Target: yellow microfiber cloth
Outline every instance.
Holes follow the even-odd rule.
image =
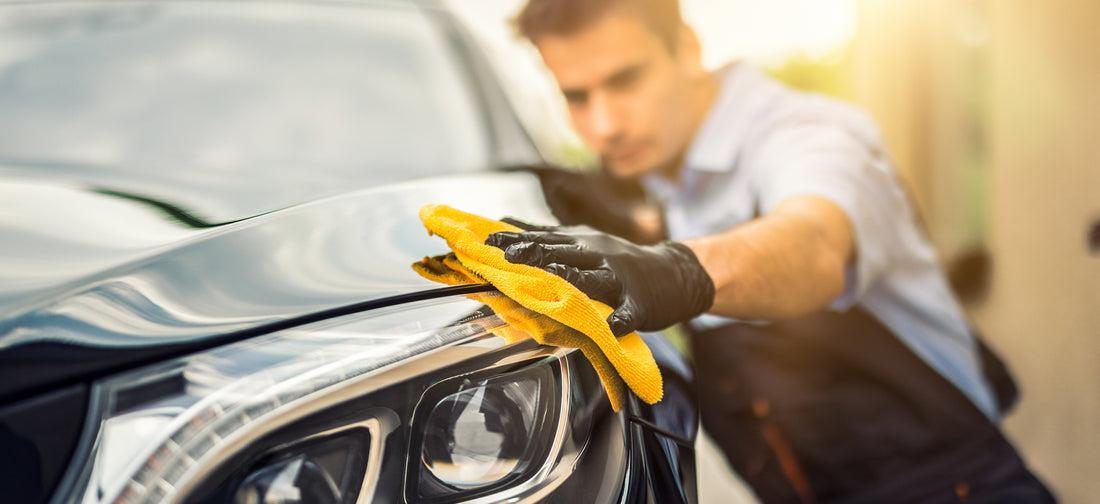
[[[487,296],[479,299],[508,321],[513,328],[523,331],[541,343],[578,348],[590,359],[606,386],[613,407],[618,411],[624,403],[623,382],[643,400],[651,404],[660,400],[663,393],[660,372],[649,349],[635,332],[616,339],[605,319],[614,310],[603,303],[593,300],[564,279],[535,267],[507,262],[502,250],[484,243],[489,234],[502,231],[523,231],[509,224],[460,211],[444,205],[427,205],[420,210],[421,219],[429,231],[444,238],[453,251],[454,259],[428,258],[412,266],[425,277],[448,284],[468,283],[483,279],[491,283],[510,300],[536,313],[531,315],[510,305],[504,306],[502,298],[497,297],[491,304]],[[511,332],[506,339],[519,337]],[[546,315],[551,321],[535,314]]]
[[[625,404],[626,385],[611,363],[594,342],[577,331],[547,317],[527,309],[500,293],[473,293],[465,296],[491,308],[507,324],[492,331],[510,343],[532,338],[542,344],[562,347],[579,348],[593,365],[608,392],[609,399],[616,412]],[[442,256],[427,257],[412,266],[422,277],[450,285],[476,284],[485,282],[459,263],[453,252]]]

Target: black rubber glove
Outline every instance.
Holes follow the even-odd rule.
[[[658,209],[649,207],[641,186],[637,180],[626,180],[613,177],[602,170],[594,172],[584,172],[544,166],[527,166],[512,169],[530,172],[538,176],[547,203],[554,215],[564,225],[589,225],[599,230],[625,238],[636,243],[651,244],[659,241],[665,237],[664,223]],[[644,223],[638,218],[641,214],[648,217]]]
[[[503,220],[526,230],[518,233],[498,232],[489,236],[484,243],[503,249],[508,261],[536,266],[565,279],[593,299],[603,302],[615,309],[607,320],[615,336],[622,336],[636,330],[655,331],[689,319],[706,311],[713,304],[715,289],[713,282],[691,250],[683,244],[667,241],[651,245],[638,245],[621,238],[584,226],[535,226],[507,218]]]

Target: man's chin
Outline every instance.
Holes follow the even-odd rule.
[[[602,158],[602,163],[608,173],[616,178],[629,180],[638,178],[652,171],[654,167],[649,165],[638,162],[625,162],[606,158]]]

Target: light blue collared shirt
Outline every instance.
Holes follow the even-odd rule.
[[[897,180],[874,121],[853,106],[820,95],[798,92],[771,80],[747,64],[737,63],[718,70],[722,88],[688,151],[676,181],[650,175],[642,180],[648,194],[664,206],[670,239],[680,240],[718,232],[769,212],[790,196],[811,195],[828,199],[845,212],[854,229],[857,255],[846,271],[846,291],[829,308],[841,312],[858,303],[892,331],[921,358],[960,389],[990,418],[999,418],[992,393],[982,373],[975,340],[939,266],[936,253],[923,234],[901,184]],[[698,327],[712,327],[737,321],[705,314],[691,322]]]

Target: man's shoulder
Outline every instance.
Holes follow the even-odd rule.
[[[813,91],[798,89],[769,75],[747,62],[737,62],[725,68],[724,79],[735,79],[739,85],[732,89],[740,95],[736,98],[748,105],[737,109],[749,119],[759,132],[797,126],[837,127],[849,130],[868,141],[878,141],[880,137],[877,124],[867,112],[855,104],[840,98]]]
[[[771,145],[781,145],[785,149],[791,146],[790,142],[800,143],[828,137],[844,137],[856,140],[871,151],[883,151],[881,136],[875,122],[858,107],[838,99],[820,94],[796,90],[768,76],[747,62],[734,62],[714,71],[721,87],[705,120],[695,134],[685,160],[686,165],[698,170],[710,172],[734,172],[733,167],[748,164]],[[829,130],[830,134],[820,135],[821,129]]]

